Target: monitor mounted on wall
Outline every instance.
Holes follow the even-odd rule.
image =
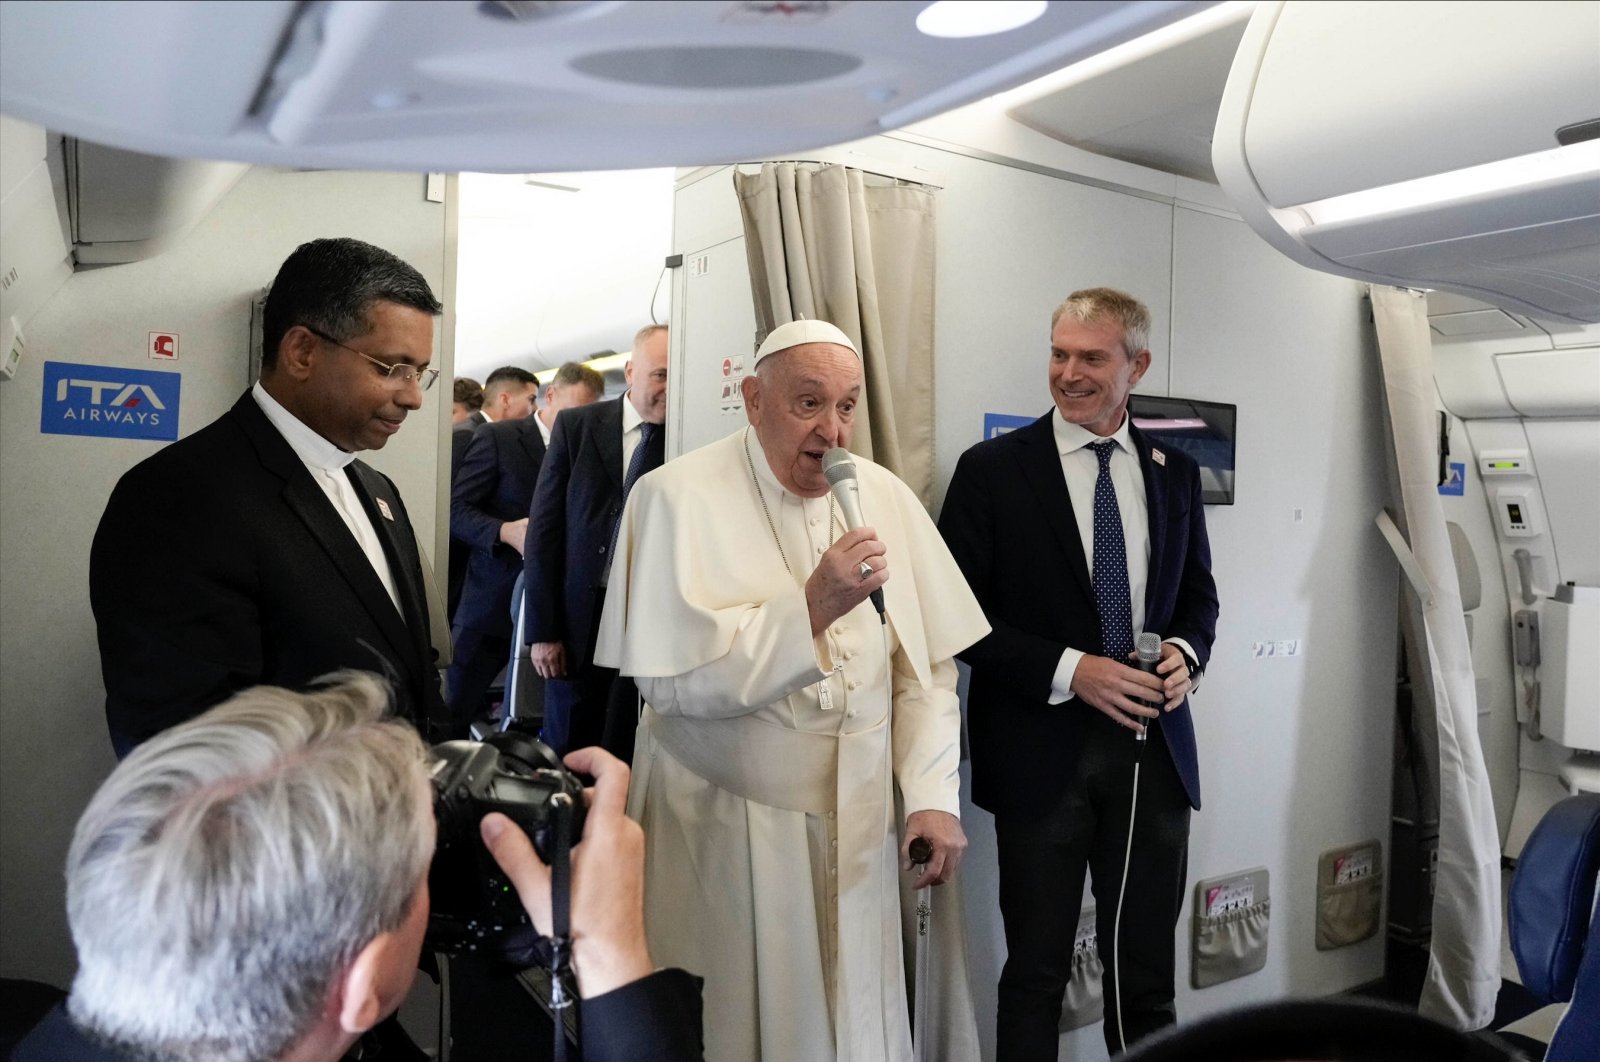
[[[1133,394],[1129,400],[1129,412],[1133,425],[1152,438],[1192,456],[1200,467],[1203,503],[1229,505],[1234,503],[1236,405],[1194,399]]]

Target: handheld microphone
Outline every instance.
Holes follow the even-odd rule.
[[[1159,635],[1151,632],[1140,632],[1135,641],[1135,649],[1138,669],[1148,674],[1158,675],[1157,667],[1161,658],[1161,641]],[[1137,735],[1137,741],[1146,741],[1147,723],[1145,728],[1140,730]],[[1160,702],[1153,704],[1146,699],[1145,704],[1159,709]]]
[[[824,454],[822,461],[823,472],[842,514],[848,529],[857,530],[865,524],[860,508],[858,478],[852,455],[842,447],[835,447]],[[885,609],[883,594],[880,588],[871,591],[870,598],[882,621]]]

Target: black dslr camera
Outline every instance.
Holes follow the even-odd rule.
[[[575,845],[581,835],[586,810],[582,785],[551,749],[530,735],[513,730],[495,734],[482,742],[459,740],[434,745],[431,777],[437,826],[437,845],[429,873],[431,912],[426,941],[428,949],[450,955],[483,952],[495,962],[520,969],[543,962],[549,952],[531,925],[515,891],[486,848],[480,836],[480,821],[489,812],[502,812],[525,831],[543,862],[552,863],[563,818],[569,845]]]

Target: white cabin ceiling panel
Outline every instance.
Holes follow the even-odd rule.
[[[931,37],[915,29],[922,3],[702,1],[665,3],[621,0],[566,5],[382,0],[334,0],[324,3],[33,3],[5,0],[0,45],[0,96],[6,111],[58,131],[144,153],[315,167],[508,172],[590,170],[724,162],[839,143],[900,127],[1020,84],[1206,8],[1205,0],[1105,1],[1051,4],[1037,20],[1009,31],[959,39]]]

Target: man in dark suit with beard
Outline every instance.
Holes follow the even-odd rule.
[[[416,539],[395,484],[354,456],[385,445],[433,382],[433,319],[442,308],[417,270],[380,248],[352,239],[322,239],[301,245],[283,264],[266,299],[261,379],[217,421],[141,462],[120,479],[97,529],[90,558],[90,592],[98,630],[109,729],[119,757],[153,734],[196,715],[244,688],[264,683],[296,688],[338,669],[378,672],[392,683],[398,713],[421,726],[443,714]]]
[[[667,326],[650,325],[637,332],[625,372],[630,388],[621,398],[565,412],[557,420],[532,503],[525,553],[525,640],[537,675],[546,680],[544,740],[560,753],[598,743],[620,758],[631,761],[637,694],[631,680],[618,680],[616,670],[595,666],[593,655],[618,522],[628,488],[636,477],[660,465],[664,459],[668,345]]]
[[[475,431],[452,484],[451,533],[456,542],[470,545],[463,590],[453,621],[453,657],[446,681],[453,725],[462,729],[480,712],[486,691],[509,657],[512,634],[511,605],[514,584],[522,571],[529,509],[556,415],[563,409],[593,403],[604,394],[604,379],[593,368],[571,361],[559,368],[545,391],[545,405],[530,416],[487,423]]]
[[[1105,1039],[1113,1054],[1175,1020],[1173,935],[1185,892],[1189,810],[1200,806],[1197,752],[1187,697],[1210,655],[1218,612],[1197,465],[1183,452],[1155,444],[1128,421],[1128,395],[1150,366],[1147,308],[1123,292],[1100,288],[1074,292],[1052,316],[1049,382],[1056,409],[1032,424],[970,448],[959,461],[941,513],[940,529],[994,629],[959,657],[972,667],[968,707],[974,802],[995,814],[1007,956],[999,987],[997,1060],[1015,1062],[1057,1058],[1059,1018],[1087,867],[1092,876],[1104,973]],[[1162,637],[1156,675],[1133,667],[1134,634],[1144,630]],[[1137,781],[1137,814],[1130,809]]]

